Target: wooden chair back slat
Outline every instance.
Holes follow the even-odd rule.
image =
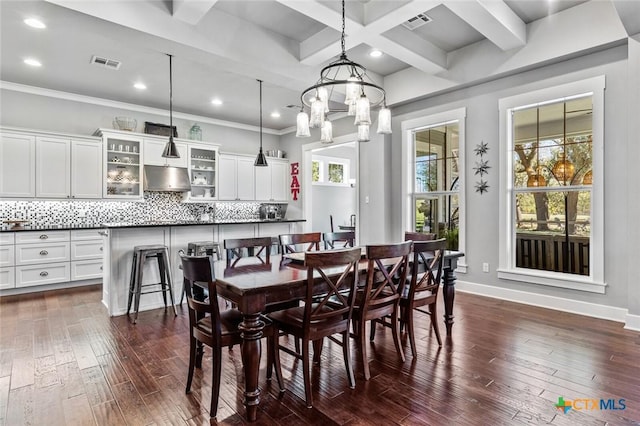
[[[270,264],[270,256],[272,241],[272,237],[260,237],[256,238],[226,239],[224,241],[224,246],[226,253],[226,268],[234,268],[242,258],[249,257],[253,257],[258,259],[264,264]],[[248,256],[244,254],[247,252]]]
[[[321,234],[320,232],[313,232],[310,233],[283,234],[279,236],[279,241],[282,249],[281,250],[282,254],[299,252],[303,251],[307,252],[320,250]],[[303,246],[307,246],[301,251],[298,246]]]
[[[425,241],[434,240],[436,236],[437,235],[433,233],[429,233],[411,232],[407,231],[406,233],[405,231],[405,241]]]
[[[342,232],[336,232],[324,233],[323,236],[324,245],[326,250],[332,249],[354,247],[355,243],[355,231],[344,231]]]
[[[409,299],[412,300],[416,297],[416,294],[428,291],[432,293],[437,293],[441,281],[443,266],[443,257],[446,246],[446,239],[439,239],[430,241],[414,242],[413,255],[413,261],[411,267],[411,277],[409,291]]]

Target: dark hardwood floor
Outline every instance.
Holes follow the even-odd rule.
[[[372,380],[365,382],[352,346],[357,389],[349,389],[339,346],[326,342],[320,365],[313,370],[314,409],[305,408],[301,363],[282,353],[282,362],[287,392],[280,399],[275,386],[265,381],[264,362],[260,377],[263,394],[256,424],[446,425],[550,424],[559,425],[640,425],[640,334],[622,329],[622,324],[460,293],[456,297],[456,316],[453,336],[439,349],[424,320],[417,331],[419,357],[413,358],[405,341],[407,360],[399,363],[389,329],[379,328],[370,350]],[[141,313],[137,325],[131,325],[126,317],[109,318],[100,301],[100,286],[0,298],[0,425],[127,425],[203,424],[216,423],[208,416],[211,376],[210,357],[205,356],[202,372],[197,369],[190,396],[184,393],[188,361],[188,321],[186,309],[179,309],[178,317],[160,310]],[[245,424],[242,402],[242,366],[239,346],[230,351],[223,350],[221,397],[217,419],[220,424]],[[566,415],[555,408],[559,396],[569,401],[583,398],[598,399],[624,399],[625,410],[570,410]]]

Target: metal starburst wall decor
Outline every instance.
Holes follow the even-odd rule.
[[[473,168],[475,172],[474,174],[480,176],[480,180],[476,182],[475,186],[475,190],[481,194],[488,191],[489,187],[488,182],[484,179],[484,175],[488,174],[488,170],[490,167],[487,160],[484,159],[484,155],[486,155],[489,149],[488,144],[481,140],[481,143],[477,145],[474,151],[478,159],[475,164]]]

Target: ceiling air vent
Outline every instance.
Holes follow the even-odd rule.
[[[424,25],[433,20],[425,13],[421,13],[414,17],[413,17],[402,23],[403,26],[412,31],[419,27]]]
[[[101,57],[94,55],[91,59],[91,63],[97,65],[102,66],[106,68],[117,70],[121,67],[121,62],[116,60]]]

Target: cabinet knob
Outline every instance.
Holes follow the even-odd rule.
[[[102,246],[98,249],[101,251],[103,251],[103,247]]]
[[[48,255],[48,251],[46,250],[41,250],[39,254],[42,255]]]
[[[100,270],[102,271],[103,270],[103,266],[100,266]]]
[[[39,238],[45,240],[43,239],[48,239],[48,235],[44,234],[43,234],[39,236]]]
[[[43,271],[38,274],[42,277],[45,277],[49,275],[47,271]]]

